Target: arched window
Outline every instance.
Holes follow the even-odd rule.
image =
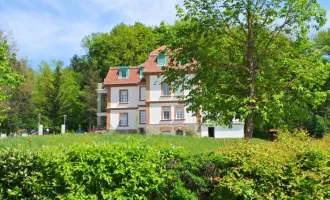
[[[176,135],[183,136],[183,131],[181,130],[177,130],[176,133]]]

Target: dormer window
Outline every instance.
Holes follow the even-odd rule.
[[[120,67],[119,70],[119,78],[126,79],[129,77],[129,67]]]
[[[162,54],[160,55],[158,55],[157,58],[157,66],[166,66],[166,55]]]
[[[140,78],[143,78],[144,76],[143,71],[145,67],[141,66],[139,68],[139,74]]]

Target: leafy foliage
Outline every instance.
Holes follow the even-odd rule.
[[[315,44],[317,48],[322,49],[322,51],[323,51],[328,55],[330,55],[330,29],[326,29],[328,30],[323,30],[318,33],[314,39]]]
[[[148,54],[152,51],[157,47],[157,37],[152,28],[146,26],[141,23],[137,22],[131,26],[123,24],[116,25],[109,33],[95,33],[85,37],[82,42],[82,46],[86,49],[88,57],[97,68],[100,73],[100,77],[105,77],[110,67],[119,66],[132,66],[141,64],[145,62],[148,57]]]
[[[231,125],[233,116],[239,116],[245,120],[245,138],[251,138],[254,128],[270,124],[274,127],[281,128],[285,127],[288,114],[294,115],[293,118],[300,117],[290,105],[303,106],[313,108],[325,101],[327,93],[321,90],[329,75],[329,65],[325,63],[321,57],[322,52],[315,50],[307,37],[310,28],[318,28],[325,23],[325,12],[316,1],[299,0],[295,1],[271,0],[252,1],[214,0],[184,0],[184,9],[178,7],[178,15],[180,19],[167,44],[174,65],[176,60],[191,64],[185,65],[181,68],[166,68],[166,82],[177,88],[182,81],[185,89],[192,90],[186,101],[189,106],[189,110],[198,113],[202,112],[205,120],[210,120],[223,125]],[[187,76],[186,74],[193,71],[195,76]]]
[[[11,93],[20,83],[21,80],[22,82],[22,77],[15,73],[12,69],[11,61],[14,60],[16,55],[12,52],[10,51],[10,47],[7,42],[7,39],[3,36],[3,32],[1,30],[0,33],[0,103],[2,108],[0,113],[0,117],[1,121],[5,118],[6,118],[6,114],[2,112],[8,108],[4,103],[3,101],[9,98],[12,93]]]
[[[69,128],[78,128],[76,127],[72,127],[73,124],[78,124],[81,120],[80,112],[83,106],[80,97],[84,94],[80,89],[79,77],[80,75],[76,73],[71,69],[62,69],[63,62],[54,60],[49,63],[43,61],[40,66],[40,75],[38,73],[35,87],[35,91],[33,99],[35,108],[37,113],[41,113],[43,117],[42,119],[45,126],[57,130],[63,122],[63,115],[67,115],[68,123]]]
[[[22,77],[20,85],[10,92],[11,96],[3,103],[9,108],[6,114],[8,117],[4,121],[2,125],[9,128],[8,131],[10,132],[14,132],[19,129],[27,128],[31,129],[36,123],[36,118],[33,114],[33,107],[32,96],[35,76],[34,72],[28,65],[27,59],[12,59],[11,63],[13,71],[18,74]]]
[[[297,131],[292,134],[282,133],[276,142],[261,143],[254,145],[241,141],[233,145],[223,146],[215,152],[194,153],[185,148],[150,146],[140,141],[131,141],[112,143],[86,143],[67,147],[58,145],[53,147],[43,147],[37,150],[17,149],[5,149],[0,152],[0,195],[2,199],[135,199],[287,199],[330,199],[329,174],[330,149],[328,143],[330,139],[327,135],[323,140],[315,140],[308,137],[306,132]],[[188,139],[200,140],[188,136]]]

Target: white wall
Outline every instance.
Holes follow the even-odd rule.
[[[213,131],[215,132],[214,134],[215,138],[243,138],[244,136],[244,124],[242,123],[235,123],[237,124],[233,124],[232,128],[226,128],[219,126],[214,126],[215,130]],[[208,126],[204,125],[202,125],[201,130],[201,136],[204,137],[208,137]]]
[[[133,129],[137,129],[138,127],[138,110],[111,110],[110,117],[111,125],[111,129],[122,130]],[[119,121],[120,121],[119,117],[119,113],[128,113],[128,126],[122,127],[119,126]]]
[[[150,124],[175,124],[192,123],[196,123],[196,117],[193,117],[192,114],[187,112],[185,108],[184,119],[186,120],[181,120],[177,121],[173,119],[175,119],[175,106],[182,106],[181,104],[175,103],[151,103],[150,106]],[[162,106],[170,106],[171,108],[171,121],[161,121],[162,119]]]
[[[113,108],[119,108],[132,107],[136,107],[139,105],[141,105],[141,103],[139,103],[139,86],[131,86],[129,87],[111,87],[111,103],[110,107]],[[128,104],[126,103],[119,103],[120,99],[119,94],[119,90],[128,90]]]
[[[164,76],[157,77],[157,75],[151,75],[150,78],[150,101],[163,101],[178,100],[173,94],[170,96],[162,97],[161,94],[161,84],[163,77]],[[184,93],[187,94],[189,93],[185,91]]]

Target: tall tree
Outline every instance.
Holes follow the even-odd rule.
[[[12,91],[11,96],[7,101],[8,107],[9,105],[8,116],[9,116],[5,122],[5,126],[9,127],[9,132],[13,132],[19,128],[25,128],[30,129],[34,127],[36,120],[34,115],[33,117],[32,97],[34,81],[34,73],[32,69],[28,65],[27,59],[22,59],[16,60],[16,59],[11,62],[13,67],[13,71],[21,76],[25,79],[21,81],[21,85],[16,88]]]
[[[202,112],[205,116],[204,120],[210,119],[219,124],[230,125],[235,114],[245,120],[244,134],[247,139],[252,138],[254,126],[270,123],[277,127],[282,126],[283,118],[288,113],[286,109],[291,103],[307,104],[313,107],[325,101],[327,94],[321,90],[329,74],[329,66],[321,58],[321,52],[315,51],[307,36],[310,27],[317,28],[325,24],[326,11],[314,0],[239,0],[184,0],[185,9],[178,8],[178,16],[182,20],[168,44],[172,61],[181,61],[192,63],[181,68],[165,68],[166,82],[170,83],[174,88],[183,82],[184,88],[192,90],[186,99],[189,109],[195,112]],[[185,76],[192,71],[196,76]]]
[[[42,114],[43,118],[43,123],[44,125],[58,131],[61,124],[63,120],[63,115],[67,115],[68,119],[68,128],[73,129],[78,128],[79,123],[81,119],[79,115],[82,105],[80,99],[83,94],[80,90],[79,75],[71,69],[62,69],[63,62],[53,60],[49,63],[42,61],[40,65],[40,72],[37,76],[36,84],[35,86],[34,101],[35,107],[37,112]]]
[[[143,63],[147,58],[149,53],[156,48],[157,44],[157,38],[152,28],[146,26],[138,22],[137,21],[134,25],[130,26],[131,25],[120,24],[116,26],[108,33],[95,33],[85,37],[82,41],[82,46],[87,50],[87,55],[92,61],[95,66],[97,66],[100,72],[100,77],[105,77],[108,71],[109,67],[118,66],[124,65],[127,66],[137,65]]]
[[[7,41],[7,37],[4,33],[4,31],[0,30],[0,104],[1,108],[0,117],[0,123],[5,117],[6,119],[6,114],[4,111],[8,110],[7,104],[3,101],[8,99],[16,87],[21,84],[22,78],[21,76],[20,76],[12,70],[12,64],[15,59],[16,59],[16,55],[14,51],[12,51],[11,46],[12,45],[9,45]]]
[[[97,94],[96,92],[97,88],[97,84],[99,80],[98,74],[97,73],[92,71],[88,71],[86,75],[87,75],[86,78],[87,82],[83,89],[85,95],[84,95],[82,99],[84,103],[83,111],[84,121],[88,126],[88,130],[91,130],[93,125],[96,126],[96,121],[97,103]]]
[[[96,124],[96,117],[95,117],[97,109],[97,96],[96,92],[97,88],[97,83],[101,80],[99,77],[99,72],[95,70],[96,68],[89,59],[85,56],[81,56],[81,57],[74,55],[71,61],[70,68],[74,71],[79,74],[80,89],[83,94],[80,99],[82,105],[82,109],[79,115],[80,115],[82,119],[80,122],[81,128],[87,130],[91,130]]]

